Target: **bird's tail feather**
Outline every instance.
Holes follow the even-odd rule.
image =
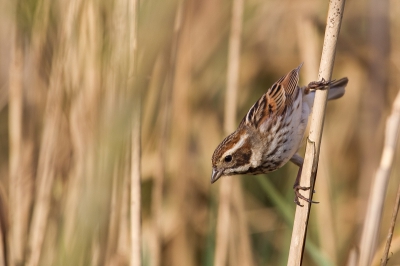
[[[341,97],[345,94],[345,88],[348,83],[348,79],[349,78],[345,77],[331,83],[328,95],[328,100],[333,100],[337,99]]]

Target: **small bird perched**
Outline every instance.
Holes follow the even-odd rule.
[[[214,151],[212,158],[212,170],[211,183],[215,182],[222,176],[244,174],[263,174],[277,170],[290,160],[300,168],[293,187],[295,194],[295,203],[301,206],[299,198],[311,203],[311,201],[300,194],[299,190],[308,190],[310,187],[300,187],[300,181],[303,158],[296,153],[301,143],[313,105],[315,94],[315,90],[329,87],[328,100],[343,97],[348,80],[346,77],[336,81],[314,81],[303,87],[298,86],[301,64],[274,83],[270,89],[252,106],[235,131],[223,140]]]

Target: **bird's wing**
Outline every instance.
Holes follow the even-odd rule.
[[[267,119],[281,115],[285,111],[287,106],[291,105],[297,95],[299,76],[299,72],[302,65],[294,69],[274,83],[272,87],[252,106],[246,116],[246,124],[250,126],[257,128]]]

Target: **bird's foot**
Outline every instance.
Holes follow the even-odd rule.
[[[298,206],[302,207],[305,205],[300,204],[299,198],[309,203],[319,203],[319,202],[311,200],[303,196],[300,192],[300,190],[306,191],[311,189],[309,188],[311,187],[303,187],[298,184],[295,184],[293,188],[294,189],[295,197],[294,201]],[[313,193],[315,192],[314,190]]]
[[[315,81],[311,82],[306,86],[304,90],[307,95],[310,91],[311,90],[320,90],[324,89],[332,84],[335,80],[327,81],[326,81],[323,77],[321,81]]]

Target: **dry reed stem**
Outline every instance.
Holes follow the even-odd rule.
[[[350,251],[347,261],[346,266],[355,266],[357,265],[358,257],[358,251],[354,248]]]
[[[59,146],[57,142],[62,118],[62,89],[64,69],[64,65],[67,60],[69,51],[66,46],[65,43],[72,34],[72,26],[77,5],[76,1],[71,1],[66,4],[65,10],[66,10],[62,25],[60,27],[61,31],[60,36],[61,37],[60,46],[54,53],[52,60],[52,67],[50,75],[49,87],[46,100],[46,105],[44,114],[43,131],[41,138],[37,175],[32,218],[29,230],[28,245],[28,252],[26,260],[26,265],[38,265],[41,255],[50,207],[51,194],[55,173],[55,149]]]
[[[391,245],[392,240],[393,236],[394,229],[396,222],[397,217],[400,205],[400,185],[399,185],[396,197],[395,204],[393,210],[392,218],[386,242],[385,247],[381,261],[381,266],[385,266],[387,264],[388,260],[388,256]]]
[[[12,46],[12,56],[9,75],[10,75],[9,96],[9,127],[10,155],[9,166],[10,170],[9,179],[9,186],[10,222],[10,229],[9,240],[10,246],[9,253],[10,265],[15,265],[23,262],[24,253],[24,241],[23,228],[21,200],[23,195],[21,194],[22,190],[21,174],[20,170],[21,156],[22,130],[23,89],[22,78],[23,65],[24,57],[20,41],[18,38],[18,32],[16,27],[13,31]],[[3,218],[8,217],[1,214]],[[7,234],[4,230],[2,233]]]
[[[44,126],[39,154],[38,168],[37,173],[35,196],[32,218],[29,230],[28,249],[26,264],[32,266],[38,265],[41,255],[48,219],[48,215],[50,208],[51,192],[55,175],[55,150],[58,146],[57,142],[62,118],[62,87],[65,70],[65,63],[69,57],[69,50],[65,43],[72,35],[77,5],[77,1],[71,1],[66,4],[65,16],[61,28],[61,34],[60,46],[56,51],[53,58],[49,88],[47,95],[44,117]]]
[[[379,231],[385,196],[392,166],[400,129],[400,93],[398,93],[393,105],[393,109],[392,113],[387,120],[385,136],[385,142],[380,164],[371,187],[371,193],[367,204],[368,208],[366,213],[365,222],[360,243],[360,249],[359,266],[370,265],[375,249]]]
[[[325,232],[319,234],[319,242],[321,250],[327,254],[334,265],[337,265],[336,250],[336,243],[333,213],[332,202],[330,196],[331,194],[329,189],[330,185],[330,178],[328,169],[329,165],[329,156],[322,148],[319,161],[321,168],[319,172],[319,178],[318,187],[315,189],[318,191],[319,199],[325,207],[316,209],[316,217],[319,232]],[[303,80],[307,81],[307,82],[315,79],[315,74],[318,69],[318,52],[320,45],[316,23],[311,19],[310,15],[303,15],[300,17],[301,23],[298,24],[298,42],[300,49],[301,57],[304,58]]]
[[[96,56],[100,42],[98,36],[98,18],[95,13],[93,2],[85,2],[72,1],[62,3],[61,9],[67,10],[64,26],[59,29],[63,42],[54,57],[57,65],[62,61],[62,92],[68,95],[76,95],[70,103],[70,108],[62,110],[68,111],[68,125],[60,131],[59,141],[56,145],[55,150],[66,149],[72,152],[72,163],[69,169],[67,181],[63,190],[62,200],[63,210],[63,226],[58,225],[56,230],[62,233],[62,240],[63,250],[67,256],[78,253],[78,249],[83,246],[90,247],[93,251],[85,253],[85,258],[91,258],[102,261],[106,252],[97,252],[101,247],[96,244],[97,238],[95,229],[87,230],[83,229],[81,213],[94,209],[91,200],[95,198],[93,191],[97,191],[96,184],[100,183],[99,179],[95,180],[96,175],[93,171],[94,165],[101,156],[96,157],[94,143],[96,138],[95,131],[97,120],[99,75],[98,76],[99,65]],[[62,256],[55,256],[59,264],[63,260]],[[45,255],[55,251],[46,249]],[[62,162],[62,158],[57,157],[57,163]],[[84,16],[76,18],[81,11]],[[70,142],[66,146],[65,142],[68,138]],[[83,202],[92,204],[91,208]],[[86,186],[94,189],[87,191]],[[84,233],[85,237],[81,237],[82,229]],[[68,131],[69,136],[62,136]],[[53,250],[58,250],[55,244]],[[71,40],[71,36],[76,37]],[[64,100],[68,101],[69,97]]]
[[[74,101],[69,115],[71,119],[69,124],[70,130],[72,150],[74,151],[74,162],[73,166],[70,170],[70,174],[65,191],[64,213],[66,213],[63,231],[64,236],[63,240],[66,246],[67,246],[66,251],[68,253],[73,249],[71,244],[74,237],[74,231],[76,228],[76,223],[78,214],[76,210],[81,202],[82,186],[84,182],[85,172],[85,164],[88,158],[89,150],[92,148],[88,136],[87,130],[81,130],[86,128],[87,119],[85,115],[88,109],[86,96],[85,98],[82,92]]]
[[[369,197],[370,186],[374,179],[376,169],[379,167],[379,157],[382,150],[382,142],[384,131],[384,120],[382,115],[385,111],[387,104],[387,94],[390,69],[388,61],[390,57],[390,45],[389,0],[384,0],[378,1],[372,0],[368,0],[367,9],[367,17],[366,40],[369,47],[366,60],[367,70],[366,84],[361,99],[361,106],[358,127],[360,131],[360,143],[368,143],[368,145],[360,145],[360,169],[358,183],[358,196],[361,200],[360,205],[359,216],[362,217],[366,215],[367,205],[367,201]],[[362,222],[358,225],[362,227]]]
[[[310,190],[302,192],[305,197],[312,199],[312,192],[310,196],[310,191],[313,191],[314,187],[316,173],[318,166],[318,160],[323,127],[326,103],[328,90],[318,90],[316,93],[310,127],[310,132],[307,140],[305,156],[300,185],[306,187],[311,186]],[[330,0],[327,22],[318,78],[320,81],[323,77],[326,80],[330,80],[333,67],[337,41],[340,29],[344,8],[345,0]],[[292,235],[288,261],[288,266],[301,265],[302,261],[306,238],[307,227],[311,205],[305,202],[304,207],[297,206],[296,211]]]
[[[173,35],[171,48],[171,52],[169,60],[169,68],[163,88],[165,94],[163,106],[163,115],[161,131],[160,153],[159,153],[161,165],[161,170],[159,175],[155,175],[152,196],[152,216],[153,220],[152,224],[153,230],[152,256],[150,265],[155,266],[161,265],[161,258],[162,232],[162,217],[163,187],[167,169],[167,159],[168,153],[167,148],[170,132],[171,118],[171,98],[174,85],[174,81],[177,51],[182,27],[182,16],[184,4],[183,1],[179,1],[175,17]],[[152,71],[157,73],[151,76],[159,78],[158,72],[160,72],[160,64],[161,58],[160,55]]]
[[[6,199],[6,193],[4,188],[0,182],[0,265],[7,265],[5,266],[11,265],[9,262],[9,258],[8,253],[10,248],[9,247],[9,242],[7,238],[8,234],[7,236],[9,226],[8,221],[9,216],[8,205]]]
[[[239,80],[240,45],[241,41],[243,6],[243,0],[234,0],[232,7],[231,29],[230,33],[228,57],[227,82],[227,86],[225,100],[224,129],[224,133],[228,134],[235,130],[237,95]],[[230,221],[230,213],[231,195],[234,179],[227,177],[220,180],[218,215],[216,233],[216,247],[214,261],[214,266],[225,266],[228,252]]]
[[[128,42],[129,47],[128,51],[129,65],[127,79],[128,88],[134,90],[132,122],[132,144],[131,175],[131,203],[130,207],[131,215],[131,244],[130,265],[137,266],[141,266],[142,262],[141,255],[141,97],[140,88],[135,88],[136,75],[137,69],[136,70],[137,34],[137,28],[138,0],[131,0],[127,2],[128,15],[127,19],[129,39]]]
[[[141,159],[140,158],[141,154],[140,149],[141,144],[140,141],[141,140],[140,133],[141,128],[140,127],[140,99],[137,99],[135,109],[133,113],[132,139],[132,143],[131,182],[131,243],[131,248],[130,265],[137,266],[141,266],[141,186],[140,163]]]
[[[0,266],[6,265],[10,265],[8,263],[7,251],[6,241],[1,241],[0,244]],[[0,231],[0,239],[2,239],[2,240],[6,238],[5,232],[2,228]]]
[[[153,241],[151,247],[151,259],[150,266],[157,266],[161,264],[161,254],[162,232],[162,227],[161,229],[162,221],[163,187],[166,174],[166,161],[168,152],[167,151],[167,144],[169,132],[170,115],[170,98],[165,99],[164,112],[164,116],[163,123],[161,131],[160,150],[159,156],[160,156],[160,170],[159,174],[155,175],[153,183],[151,204],[152,220],[152,225]],[[169,94],[171,91],[169,88]]]
[[[121,158],[117,158],[114,163],[114,167],[112,177],[112,188],[111,192],[110,213],[110,219],[108,225],[108,230],[107,245],[106,250],[105,261],[107,265],[111,265],[113,257],[117,249],[118,231],[119,224],[120,220],[121,205],[121,185],[119,181],[119,172],[117,168],[120,166],[119,162]]]
[[[382,255],[384,252],[386,246],[386,242],[384,242],[379,249],[375,253],[374,257],[372,261],[371,265],[379,265],[382,260]],[[392,238],[390,249],[390,254],[395,254],[400,251],[400,236],[394,236],[396,237]],[[391,262],[391,260],[389,256],[389,261],[387,262]],[[357,265],[356,263],[355,265]]]
[[[125,169],[126,173],[124,173],[123,183],[122,188],[122,200],[121,198],[122,203],[120,215],[119,233],[117,255],[118,257],[122,257],[122,260],[128,262],[130,258],[129,258],[132,243],[131,243],[129,234],[130,218],[129,214],[130,209],[129,202],[130,188],[129,169]],[[125,166],[129,165],[128,161]],[[125,160],[129,161],[129,157]]]
[[[135,37],[136,33],[136,14],[132,9],[132,1],[126,0],[119,0],[114,2],[113,10],[109,13],[111,20],[110,26],[112,30],[109,33],[111,39],[110,56],[105,64],[109,63],[111,65],[105,68],[106,70],[105,74],[107,82],[105,93],[105,108],[107,117],[116,117],[121,116],[122,109],[126,107],[126,98],[132,90],[135,96],[136,91],[133,84],[135,81],[136,63],[135,44],[132,43],[132,36]],[[132,244],[131,223],[133,218],[139,228],[135,227],[132,230],[141,232],[141,227],[140,210],[136,210],[137,213],[130,214],[131,203],[130,198],[131,190],[133,185],[131,181],[133,173],[132,163],[133,135],[138,133],[131,132],[132,135],[126,136],[122,140],[129,145],[126,147],[119,147],[113,158],[113,185],[112,183],[109,229],[106,252],[106,261],[107,265],[127,265],[137,258],[132,256],[133,242]],[[131,103],[133,106],[133,115],[132,119],[136,120],[141,115],[136,113],[137,109],[135,100]],[[110,140],[115,133],[113,128],[104,139]],[[135,201],[141,195],[133,195]],[[134,128],[125,128],[121,129],[130,131]],[[139,248],[142,246],[135,243],[135,248]],[[141,180],[136,180],[135,186]],[[111,153],[115,150],[111,147]],[[139,255],[137,259],[142,259]],[[139,243],[142,241],[138,239]]]
[[[50,207],[51,193],[51,189],[53,184],[55,172],[54,155],[54,149],[57,145],[57,138],[60,126],[61,116],[61,71],[61,64],[57,64],[55,72],[52,77],[46,105],[45,122],[39,156],[38,168],[37,172],[36,191],[34,207],[32,219],[30,226],[30,232],[28,245],[29,251],[27,259],[27,265],[38,266],[46,229],[48,215]]]
[[[239,233],[238,236],[238,241],[239,242],[235,243],[238,250],[235,252],[237,257],[236,261],[237,265],[243,265],[250,266],[254,264],[251,246],[249,235],[247,219],[246,218],[246,214],[244,210],[244,204],[243,193],[242,189],[241,184],[237,178],[233,184],[233,189],[232,189],[234,197],[232,197],[233,205],[235,213],[237,218],[236,221],[237,227],[234,231]],[[234,264],[232,261],[232,265]]]
[[[195,1],[182,1],[182,14],[181,29],[176,37],[179,37],[177,43],[175,66],[171,69],[173,72],[173,88],[171,96],[172,103],[171,110],[171,121],[180,121],[177,123],[172,123],[170,134],[171,137],[167,144],[169,148],[176,146],[176,154],[173,161],[178,163],[171,163],[171,156],[166,157],[167,169],[175,174],[171,176],[170,187],[169,193],[171,193],[173,205],[172,211],[175,215],[172,228],[163,227],[171,238],[171,256],[166,264],[175,265],[185,265],[190,266],[196,264],[196,258],[191,243],[192,229],[190,225],[191,221],[191,208],[190,203],[194,196],[190,194],[193,180],[190,146],[190,129],[191,119],[193,115],[190,94],[193,83],[192,71],[193,67],[192,35],[193,17],[195,13]],[[176,18],[181,17],[177,14]]]
[[[164,116],[163,123],[161,131],[160,148],[160,170],[157,175],[154,176],[154,181],[152,189],[151,209],[152,215],[152,234],[153,240],[151,246],[151,259],[150,266],[156,266],[160,265],[161,261],[162,228],[162,217],[163,195],[163,189],[166,171],[167,147],[170,117],[170,99],[165,99],[164,112],[163,111]]]
[[[215,252],[214,265],[219,266],[226,266],[226,260],[228,252],[229,235],[230,219],[230,198],[232,187],[232,180],[226,178],[221,181],[219,192],[219,203],[217,224],[216,231],[216,248]]]

